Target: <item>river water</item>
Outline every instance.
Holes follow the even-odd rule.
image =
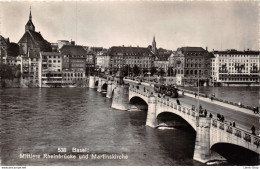
[[[146,117],[147,115],[146,111],[120,111],[111,108],[111,99],[106,98],[104,94],[96,92],[94,89],[82,88],[51,88],[19,89],[13,88],[11,89],[0,89],[0,144],[1,152],[0,157],[3,165],[98,165],[160,165],[201,165],[203,164],[193,160],[193,154],[195,142],[195,132],[190,128],[176,128],[168,130],[163,130],[155,129],[145,126]],[[122,154],[128,158],[123,160],[91,159],[47,159],[21,158],[22,154],[41,155],[47,154],[51,155],[56,154],[76,155],[76,156],[89,154],[108,155],[120,155]],[[81,149],[87,149],[87,153],[75,153],[71,151],[73,147]],[[66,148],[67,153],[58,152],[58,148]]]
[[[260,87],[256,86],[252,86],[248,87],[244,86],[237,86],[227,87],[229,86],[221,87],[208,87],[200,86],[200,93],[208,94],[212,94],[215,93],[215,95],[218,99],[219,98],[229,101],[236,102],[236,103],[241,102],[241,104],[247,105],[253,107],[259,107],[260,93]],[[195,91],[197,92],[199,88],[195,87],[185,87],[185,89]]]
[[[145,126],[146,115],[146,111],[120,111],[111,108],[111,99],[106,98],[104,94],[99,93],[92,89],[84,88],[68,88],[16,89],[0,89],[0,107],[1,141],[0,139],[2,165],[102,165],[200,165],[202,164],[193,160],[193,155],[195,140],[195,132],[191,129],[180,129],[162,130],[154,129]],[[20,154],[31,154],[35,155],[52,154],[58,154],[58,148],[67,148],[67,154],[80,155],[84,155],[84,153],[72,153],[72,147],[81,148],[86,148],[88,153],[109,155],[114,154],[119,155],[123,154],[128,156],[126,160],[89,159],[82,160],[76,159],[26,159],[20,158]]]

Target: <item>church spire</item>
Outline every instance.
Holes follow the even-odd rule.
[[[156,49],[157,51],[156,47],[155,34],[153,37],[152,48],[152,52],[155,54],[157,52]]]
[[[25,26],[25,31],[30,31],[28,30],[35,31],[35,27],[32,21],[31,8],[30,6],[29,20]]]
[[[30,9],[29,20],[32,20],[31,10],[31,6]]]

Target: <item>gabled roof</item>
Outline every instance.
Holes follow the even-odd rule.
[[[5,39],[1,34],[0,37],[0,42],[1,46],[5,46],[9,44],[7,43],[10,43],[9,38],[7,38]]]
[[[68,45],[64,45],[60,50],[61,54],[64,55],[79,56],[85,56],[87,55],[87,51],[81,46]]]
[[[231,50],[221,51],[213,51],[214,54],[238,54],[253,55],[259,55],[260,53],[259,51],[253,51],[249,50],[239,51],[232,49]]]
[[[125,54],[130,55],[145,56],[150,55],[154,56],[152,52],[147,48],[141,47],[118,47],[115,46],[111,47],[108,51],[108,55],[112,56],[117,55],[120,53],[120,54],[127,55]]]
[[[187,52],[205,52],[206,50],[201,47],[182,47],[178,49],[182,50],[180,51]]]
[[[41,51],[52,51],[52,49],[50,43],[44,39],[40,33],[30,30],[27,30],[19,41],[18,43],[33,43],[35,47],[36,48],[40,48]]]

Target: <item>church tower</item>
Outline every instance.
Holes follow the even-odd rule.
[[[156,51],[156,45],[155,36],[153,38],[152,47],[152,51],[155,55]]]
[[[28,30],[35,31],[35,27],[32,21],[31,8],[30,9],[29,20],[25,26],[25,31],[30,31]]]

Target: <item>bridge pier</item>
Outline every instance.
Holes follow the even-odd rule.
[[[210,130],[211,122],[210,118],[200,117],[196,117],[196,137],[194,154],[193,159],[198,161],[204,163],[210,160],[211,159],[210,140]]]
[[[110,80],[109,79],[107,86],[107,90],[106,97],[108,98],[112,98],[112,84]]]
[[[121,85],[119,84],[115,87],[114,92],[114,93],[112,101],[112,106],[110,107],[120,110],[128,110],[129,106],[128,96],[129,94],[129,86],[127,85]],[[112,89],[112,84],[111,87]],[[112,93],[111,94],[112,96]]]
[[[97,91],[100,92],[102,91],[102,80],[99,76],[98,83],[98,87]]]
[[[146,125],[150,127],[155,128],[157,124],[155,123],[157,122],[156,117],[156,105],[157,101],[155,96],[152,95],[148,97],[148,107],[147,116]]]
[[[95,76],[89,76],[89,88],[95,88]]]

